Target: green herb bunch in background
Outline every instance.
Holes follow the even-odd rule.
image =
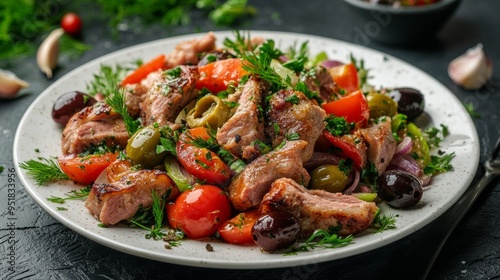
[[[193,12],[201,12],[216,25],[234,25],[239,19],[256,14],[255,8],[248,6],[246,0],[229,0],[225,1],[209,0],[81,0],[77,1],[63,0],[0,0],[0,59],[10,58],[21,55],[33,54],[41,40],[41,37],[59,26],[59,22],[64,14],[71,8],[75,9],[78,14],[78,7],[90,5],[107,20],[109,26],[114,34],[118,34],[118,25],[124,20],[136,17],[146,24],[157,23],[172,26],[188,24]],[[79,41],[66,36],[66,41],[61,45],[83,52],[88,49]]]

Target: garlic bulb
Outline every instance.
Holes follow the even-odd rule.
[[[484,53],[482,44],[478,44],[476,47],[469,49],[466,53],[451,61],[448,67],[448,72],[451,79],[457,84],[468,90],[475,90],[481,88],[492,76],[493,69],[491,60]]]
[[[14,98],[18,91],[29,86],[29,83],[19,78],[13,73],[9,71],[3,70],[0,69],[0,98]]]
[[[42,43],[38,49],[37,56],[37,63],[41,71],[46,74],[47,78],[52,78],[52,70],[56,67],[58,59],[59,49],[59,38],[64,34],[64,30],[62,28],[58,28],[51,32],[47,37]]]

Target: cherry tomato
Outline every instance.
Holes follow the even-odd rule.
[[[219,226],[218,232],[221,238],[226,242],[232,244],[236,244],[240,245],[247,244],[252,244],[254,243],[251,232],[254,222],[264,215],[260,211],[256,209],[251,211],[240,213],[236,216],[229,220]]]
[[[370,114],[369,107],[365,96],[361,90],[359,90],[347,95],[340,99],[324,104],[322,106],[326,113],[334,115],[340,117],[345,117],[347,122],[353,122],[357,123],[359,127],[363,127],[367,124]]]
[[[210,137],[205,127],[198,127],[196,128],[190,129],[181,134],[177,143],[176,148],[177,157],[182,166],[191,174],[201,180],[209,184],[224,185],[229,179],[231,174],[228,166],[213,152],[205,148],[200,148],[190,144],[194,140],[190,139],[198,137],[207,141]]]
[[[185,191],[173,203],[169,203],[166,208],[168,220],[172,228],[179,229],[186,233],[189,238],[196,239],[206,238],[214,234],[221,223],[224,223],[231,216],[231,206],[228,198],[224,191],[218,187],[211,185],[201,185]]]
[[[199,89],[207,88],[209,90],[213,93],[217,93],[223,91],[227,89],[229,84],[233,83],[236,85],[242,77],[249,73],[243,69],[243,65],[241,59],[237,58],[233,58],[231,59],[219,60],[199,67],[200,79],[197,81],[196,88]]]
[[[104,169],[117,159],[118,154],[114,153],[107,153],[103,154],[89,155],[84,157],[72,156],[59,156],[58,161],[59,165],[63,172],[73,181],[80,184],[89,184],[94,182]]]
[[[163,68],[165,61],[165,54],[164,56],[163,54],[156,57],[148,62],[143,64],[125,78],[120,84],[124,86],[128,84],[133,84],[141,82],[143,79],[147,77],[150,73],[162,68]]]
[[[323,134],[330,142],[334,146],[341,149],[344,155],[352,160],[355,167],[359,170],[361,170],[367,162],[366,147],[363,143],[363,141],[360,141],[352,135],[346,135],[339,137],[331,134],[325,130]]]
[[[72,36],[76,36],[80,34],[82,26],[82,23],[80,18],[77,14],[73,13],[66,13],[61,20],[61,26],[66,33]]]
[[[351,63],[349,64],[344,64],[339,66],[333,67],[328,70],[333,79],[338,86],[348,92],[348,93],[353,92],[359,89],[359,80],[357,70],[355,66]]]

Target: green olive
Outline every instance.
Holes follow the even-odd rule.
[[[309,184],[310,188],[315,189],[322,189],[331,192],[339,192],[343,191],[346,186],[348,182],[348,176],[335,165],[323,165],[318,167],[311,172],[311,179]]]
[[[385,94],[377,93],[367,95],[367,100],[370,111],[370,118],[377,118],[382,116],[386,116],[393,117],[397,112],[398,104],[392,98]]]
[[[129,159],[135,164],[139,164],[145,168],[152,168],[162,163],[162,162],[166,155],[166,153],[156,154],[156,147],[160,144],[160,140],[161,134],[160,130],[152,125],[150,125],[139,130],[129,139],[126,148],[126,154]]]
[[[176,125],[177,124],[181,124],[186,122],[186,119],[189,111],[190,111],[195,107],[196,101],[197,100],[192,100],[191,102],[186,105],[178,115],[175,120]]]
[[[208,94],[203,97],[197,101],[195,106],[188,114],[186,118],[188,126],[192,128],[197,127],[203,126],[208,127],[215,129],[220,127],[229,119],[230,115],[230,110],[224,103],[221,99],[214,95]]]

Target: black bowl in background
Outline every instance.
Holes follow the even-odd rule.
[[[425,44],[427,40],[432,39],[436,34],[450,18],[458,7],[460,0],[442,0],[436,3],[422,6],[402,7],[394,7],[387,5],[366,2],[361,0],[343,0],[347,5],[352,8],[353,15],[357,17],[359,24],[353,27],[356,34],[354,40],[359,44],[367,44],[371,39],[386,43],[400,45]]]

